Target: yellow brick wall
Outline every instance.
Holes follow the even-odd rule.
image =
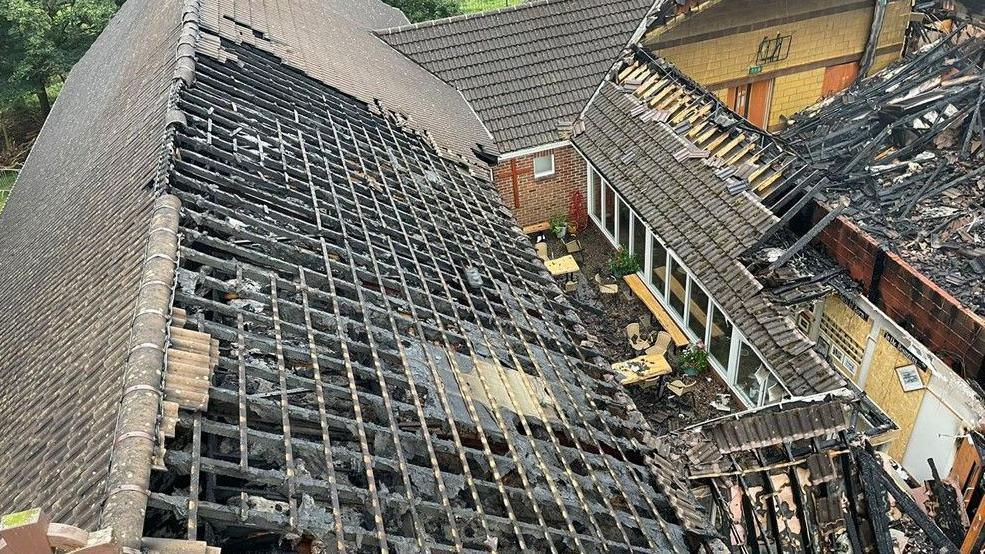
[[[898,437],[892,444],[888,453],[894,459],[901,460],[907,448],[926,389],[908,392],[903,392],[896,369],[912,363],[880,334],[864,390],[869,396],[899,427]],[[921,376],[926,385],[929,377],[921,372]]]
[[[720,84],[741,81],[749,82],[770,78],[776,73],[788,72],[802,66],[827,62],[831,65],[843,62],[846,56],[860,57],[867,41],[872,19],[872,6],[862,8],[720,37],[663,48],[659,45],[663,40],[685,40],[689,34],[702,35],[701,18],[707,14],[697,14],[665,37],[652,35],[644,39],[644,44],[675,64],[685,73],[703,85],[718,89]],[[824,76],[824,65],[776,77],[769,125],[777,124],[781,115],[789,116],[819,100]],[[885,47],[902,44],[910,10],[910,1],[898,0],[888,4],[885,22],[878,46]],[[756,55],[760,42],[766,37],[774,37],[778,34],[791,36],[789,55],[785,60],[764,65],[760,75],[749,75],[749,68],[756,64]],[[895,53],[879,55],[873,69],[880,69],[898,57]],[[729,10],[730,2],[723,2],[714,10]],[[776,15],[764,12],[759,19],[766,20]],[[722,18],[722,13],[709,13],[710,17]]]
[[[879,334],[863,391],[898,425],[899,431],[888,453],[895,459],[901,460],[906,450],[925,391],[903,392],[896,369],[912,364],[908,359],[886,340],[884,332]],[[860,345],[865,346],[872,328],[873,323],[860,317],[838,296],[829,296],[825,301],[824,314],[831,318],[835,323]],[[926,384],[930,378],[921,371],[921,376]]]
[[[771,127],[779,124],[781,120],[781,115],[789,117],[806,107],[811,105],[819,100],[825,73],[824,67],[793,74],[777,77],[775,81],[770,117],[768,125]]]

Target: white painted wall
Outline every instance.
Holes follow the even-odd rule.
[[[916,479],[922,481],[933,477],[926,459],[933,458],[941,476],[948,476],[956,455],[957,435],[961,434],[961,420],[936,397],[928,392],[924,397],[902,463],[909,473]]]

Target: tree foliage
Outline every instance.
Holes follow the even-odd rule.
[[[0,0],[0,102],[12,100],[28,94],[36,94],[45,115],[50,106],[46,88],[53,77],[64,77],[90,46],[118,8],[116,0]]]
[[[418,22],[452,16],[461,13],[458,4],[455,0],[384,0],[386,3],[399,9],[413,22]]]

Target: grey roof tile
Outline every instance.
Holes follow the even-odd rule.
[[[122,382],[153,192],[149,187],[163,151],[164,118],[181,21],[181,0],[130,0],[120,10],[92,48],[74,67],[19,177],[17,185],[0,218],[0,513],[35,507],[45,508],[55,521],[91,528],[99,521]]]
[[[574,120],[654,3],[650,0],[535,0],[512,8],[377,31],[382,39],[439,77],[461,90],[494,136],[501,151],[509,152],[560,140],[557,129],[558,122]]]
[[[737,258],[754,244],[775,218],[747,194],[731,195],[713,171],[698,160],[676,161],[673,156],[680,144],[671,128],[664,124],[644,122],[630,113],[638,101],[608,81],[589,106],[585,115],[585,131],[572,139],[576,146],[697,275],[702,283],[744,334],[764,356],[794,394],[809,394],[831,390],[845,385],[845,379],[816,355],[807,339],[795,327],[784,310],[760,292],[761,286]],[[630,147],[639,153],[631,164],[622,163],[621,158]]]

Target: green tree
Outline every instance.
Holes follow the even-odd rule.
[[[63,78],[89,47],[105,26],[118,7],[116,0],[0,0],[0,104],[30,94],[36,95],[44,116],[51,110],[47,87],[54,77]]]
[[[461,13],[457,1],[453,0],[384,0],[386,3],[399,9],[413,22],[418,22],[452,16]]]

